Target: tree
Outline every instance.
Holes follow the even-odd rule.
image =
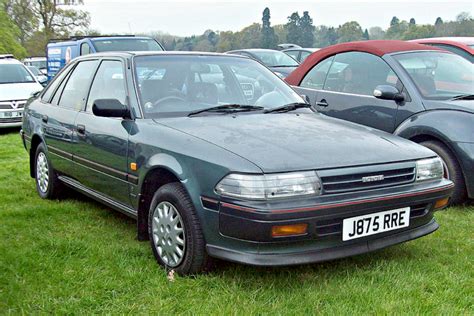
[[[441,17],[437,17],[436,21],[435,22],[435,26],[437,27],[443,24],[443,21]]]
[[[308,11],[304,11],[299,23],[300,31],[299,45],[303,47],[312,47],[314,42],[314,35],[315,27],[313,24],[313,19],[309,16],[309,12]]]
[[[338,28],[337,32],[338,38],[338,42],[341,43],[343,42],[358,41],[363,39],[363,32],[361,27],[358,22],[352,21],[351,22],[347,22]]]
[[[471,16],[469,12],[463,12],[459,13],[456,17],[456,21],[458,22],[467,21],[465,20],[470,20],[471,18]]]
[[[286,39],[288,43],[293,43],[297,44],[300,43],[300,17],[298,13],[299,12],[294,12],[288,17],[288,21],[285,25],[286,31],[287,31],[287,35]]]
[[[414,18],[412,18],[409,20],[409,24],[412,25],[416,25],[416,22]]]
[[[25,49],[21,45],[17,39],[20,33],[15,24],[10,19],[5,11],[0,10],[0,54],[13,54],[15,57],[20,59],[26,57],[27,54]]]
[[[400,22],[400,20],[395,16],[394,15],[390,23],[391,28],[393,26],[394,26],[398,25]]]
[[[261,46],[264,48],[275,48],[278,43],[278,39],[273,28],[271,27],[270,18],[270,11],[268,7],[266,7],[263,12],[262,20],[261,41]]]
[[[373,27],[372,26],[369,30],[369,35],[370,39],[376,40],[383,39],[385,36],[385,32],[381,27],[377,26]]]
[[[24,45],[27,39],[32,36],[38,27],[38,20],[32,8],[30,0],[10,0],[5,2],[5,10],[9,16],[13,19],[14,24],[16,24],[18,31],[18,38],[21,44]]]
[[[367,29],[366,28],[363,34],[363,39],[365,40],[369,40],[370,38],[369,33]]]

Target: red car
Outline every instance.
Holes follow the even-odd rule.
[[[438,47],[449,51],[461,56],[465,58],[472,63],[474,63],[474,37],[439,37],[437,38],[431,38],[412,40],[412,42]]]
[[[326,115],[364,125],[391,133],[408,139],[430,148],[440,156],[444,163],[446,177],[455,183],[455,191],[452,198],[452,204],[463,202],[467,197],[474,199],[474,104],[474,64],[456,54],[439,48],[406,41],[373,40],[338,44],[324,48],[312,54],[294,71],[285,80],[299,93],[306,96],[307,100],[315,110]]]

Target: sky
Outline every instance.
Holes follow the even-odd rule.
[[[371,0],[362,1],[336,0],[330,1],[252,0],[231,1],[227,0],[214,1],[204,0],[177,0],[173,1],[165,0],[84,0],[84,4],[81,9],[89,12],[91,16],[91,28],[98,30],[104,34],[112,34],[145,33],[159,31],[180,36],[199,35],[208,29],[223,31],[237,31],[255,22],[261,23],[262,13],[265,7],[269,7],[271,12],[271,21],[273,25],[286,23],[287,18],[292,12],[299,11],[300,15],[304,11],[308,11],[315,25],[337,26],[345,22],[354,20],[360,23],[363,28],[369,28],[373,26],[380,26],[385,29],[394,15],[401,20],[408,20],[413,16],[418,24],[433,23],[439,15],[444,20],[454,20],[457,14],[464,11],[474,14],[474,1],[449,1],[401,0],[397,1]]]

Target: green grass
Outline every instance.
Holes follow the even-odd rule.
[[[38,197],[28,171],[28,158],[16,130],[0,136],[0,314],[36,313],[101,313],[218,314],[348,314],[411,313],[474,314],[474,206],[455,207],[435,214],[441,227],[438,231],[424,238],[365,255],[314,265],[279,268],[259,268],[235,264],[224,264],[212,273],[191,278],[177,277],[174,282],[169,282],[164,271],[155,262],[148,243],[136,241],[135,222],[103,206],[77,194],[60,201],[45,201]]]

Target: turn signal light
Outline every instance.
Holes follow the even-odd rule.
[[[277,237],[292,236],[303,235],[307,233],[307,230],[308,224],[296,224],[292,225],[272,226],[272,237]]]
[[[442,198],[444,199],[437,200],[434,207],[435,209],[439,209],[444,207],[448,205],[449,199],[450,198]]]

